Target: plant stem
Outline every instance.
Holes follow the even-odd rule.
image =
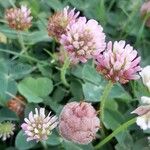
[[[24,54],[27,50],[27,48],[25,46],[23,37],[21,32],[18,32],[17,36],[18,34],[18,40],[21,46],[21,53],[20,51],[19,55],[13,57],[12,60],[14,60],[20,56],[20,55]]]
[[[28,55],[25,55],[21,54],[20,57],[28,59],[34,62],[42,64],[46,66],[49,66],[49,64],[42,61],[39,61],[39,60]],[[14,55],[19,55],[19,53],[11,51],[11,50],[2,49],[0,48],[1,53],[2,52],[7,53]]]
[[[63,65],[61,69],[61,79],[63,84],[67,87],[69,87],[69,85],[67,81],[65,76],[66,74],[66,72],[70,64],[70,62],[68,58],[66,57]]]
[[[102,24],[106,24],[106,14],[105,9],[106,11],[105,4],[105,0],[101,0],[100,2],[100,6],[98,7],[100,7],[100,11],[101,15],[100,20],[104,23]]]
[[[100,112],[99,110],[100,114],[99,112],[99,117],[101,120],[102,122],[104,119],[104,113],[105,103],[108,96],[113,86],[113,84],[110,80],[109,82],[106,86],[104,90],[103,94],[100,99]]]
[[[101,147],[108,142],[120,132],[125,130],[126,128],[130,126],[136,122],[136,118],[132,118],[132,119],[128,121],[121,125],[108,136],[98,144],[95,146],[95,150],[100,150]]]
[[[42,147],[43,145],[44,150],[47,150],[48,149],[47,144],[45,141],[41,141]]]

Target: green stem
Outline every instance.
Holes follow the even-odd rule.
[[[18,39],[22,49],[22,52],[25,48],[26,50],[23,37],[21,33],[22,32],[18,32]]]
[[[69,87],[69,85],[66,79],[66,73],[68,68],[70,64],[70,62],[68,58],[66,57],[63,65],[61,69],[61,79],[63,84],[67,87]]]
[[[106,14],[105,9],[106,11],[105,4],[105,0],[100,0],[100,8],[99,8],[101,15],[100,20],[104,23],[102,24],[106,24]]]
[[[123,131],[128,127],[135,123],[136,122],[136,118],[132,118],[132,119],[128,121],[121,125],[108,136],[97,145],[95,146],[95,150],[100,150],[101,147],[108,142],[119,133],[122,131]]]
[[[100,104],[101,102],[100,106],[100,110],[99,113],[100,111],[99,116],[102,122],[104,119],[104,113],[105,103],[108,96],[113,86],[113,82],[109,81],[109,82],[106,86],[104,90],[103,94],[100,99]]]
[[[48,148],[46,141],[41,141],[42,147],[43,145],[44,150],[47,150]]]
[[[50,66],[48,65],[50,64],[42,61],[39,61],[39,60],[28,55],[25,55],[21,54],[20,57],[28,59],[34,62],[39,63],[46,66]],[[8,53],[14,55],[19,55],[19,53],[11,51],[11,50],[4,49],[0,49],[1,52]]]
[[[20,56],[20,55],[24,54],[27,50],[27,48],[25,46],[24,40],[21,32],[18,32],[17,36],[18,34],[18,40],[21,46],[21,53],[20,51],[19,55],[13,57],[12,60],[14,60]]]

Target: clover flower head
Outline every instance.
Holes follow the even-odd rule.
[[[30,9],[29,9],[25,6],[22,5],[21,8],[11,8],[6,10],[6,12],[5,17],[8,22],[8,23],[10,27],[10,28],[18,30],[25,30],[31,27],[31,21],[33,17],[32,18],[31,13]]]
[[[137,108],[132,112],[131,111],[132,115],[134,113],[138,115],[136,122],[138,126],[140,126],[141,129],[145,130],[150,129],[150,97],[143,96],[142,98],[141,96],[141,99],[142,105]]]
[[[98,130],[100,126],[100,121],[98,117],[96,116],[97,114],[94,108],[90,103],[83,102],[77,103],[79,102],[72,102],[65,105],[60,115],[59,122],[59,129],[61,136],[67,140],[72,141],[76,143],[83,144],[87,144],[91,142],[95,137]]]
[[[59,40],[62,34],[66,33],[67,27],[73,23],[76,22],[77,19],[79,15],[79,12],[75,12],[75,8],[73,9],[69,9],[69,6],[68,6],[64,8],[63,11],[55,13],[54,15],[49,18],[48,25],[48,32],[49,36],[51,36],[55,38],[57,40]]]
[[[144,104],[150,104],[150,97],[144,96],[142,96],[141,99],[141,103]]]
[[[141,69],[143,70],[140,72],[141,78],[142,76],[143,83],[148,89],[150,92],[150,66],[149,65],[147,66]]]
[[[141,69],[140,65],[139,67],[140,59],[142,58],[138,57],[137,51],[133,49],[133,47],[129,45],[130,44],[125,45],[125,41],[118,41],[120,42],[115,41],[113,45],[112,42],[110,42],[108,43],[107,48],[104,52],[103,54],[99,55],[98,56],[96,59],[96,68],[98,72],[99,72],[107,78],[107,79],[112,81],[113,82],[117,82],[117,81],[123,84],[127,83],[130,80],[135,80],[139,79],[139,75],[136,73],[139,72]]]
[[[4,141],[9,138],[14,134],[15,126],[14,124],[8,121],[6,122],[4,122],[0,123],[0,138]]]
[[[32,110],[29,114],[29,118],[28,119],[26,118],[24,119],[25,123],[24,122],[21,126],[27,136],[27,141],[29,141],[34,140],[38,142],[43,140],[47,140],[49,135],[50,135],[52,130],[56,127],[58,123],[57,121],[57,117],[55,116],[50,116],[51,112],[46,116],[45,114],[45,110],[44,108],[40,108],[39,111],[36,107],[35,109],[35,114],[33,114]]]
[[[64,47],[65,50],[69,52],[68,53],[71,61],[72,60],[77,62],[81,62],[85,63],[87,60],[92,58],[104,51],[106,43],[105,42],[105,35],[103,32],[103,28],[98,23],[98,22],[92,19],[88,20],[84,17],[80,17],[78,20],[68,27],[67,32],[61,36],[60,42]]]

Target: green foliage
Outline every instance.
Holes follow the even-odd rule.
[[[26,137],[23,132],[24,131],[20,131],[17,135],[15,141],[15,145],[18,150],[27,150],[33,148],[36,144],[36,142],[28,142],[26,141]]]
[[[10,120],[8,121],[18,121],[19,119],[17,115],[13,112],[10,110],[6,108],[1,108],[0,111],[0,122],[6,121]]]
[[[75,66],[71,66],[66,73],[66,79],[70,86],[64,87],[60,72],[62,65],[55,58],[56,53],[59,48],[59,44],[48,35],[47,30],[47,25],[48,19],[54,12],[62,10],[67,5],[74,7],[89,19],[92,18],[97,20],[103,27],[107,37],[106,41],[125,40],[129,43],[132,44],[142,58],[141,66],[144,66],[150,64],[150,40],[149,28],[145,26],[145,20],[140,15],[140,8],[143,2],[142,0],[38,0],[4,0],[0,2],[0,122],[11,121],[16,124],[15,134],[6,142],[0,141],[0,149],[13,150],[43,149],[42,144],[33,142],[27,142],[26,137],[20,127],[24,117],[27,117],[30,111],[34,111],[35,108],[43,107],[55,114],[59,115],[63,107],[67,102],[74,101],[89,101],[98,110],[101,97],[107,82],[96,70],[94,64],[91,60],[84,64],[79,64]],[[129,113],[132,111],[139,105],[140,96],[150,96],[148,90],[143,86],[141,81],[135,81],[125,85],[115,84],[114,85],[106,100],[104,115],[104,124],[105,136],[107,136],[128,120],[134,116]],[[147,138],[150,132],[148,131],[144,132],[135,125],[119,133],[101,149],[104,150],[149,150],[149,144]],[[27,31],[18,32],[9,28],[4,17],[5,10],[11,7],[19,6],[24,4],[31,8],[31,11],[33,16],[32,27]],[[57,130],[51,134],[46,142],[47,149],[54,150],[94,150],[94,146],[104,139],[100,131],[98,133],[96,139],[94,142],[88,145],[80,145],[65,140],[59,135]],[[7,102],[18,95],[22,95],[25,99],[25,105],[24,116],[18,117],[15,113],[8,109]],[[25,52],[21,51],[25,48]]]
[[[49,137],[47,141],[46,140],[47,145],[54,146],[61,144],[63,141],[63,140],[58,134],[53,132]]]
[[[49,95],[52,91],[53,89],[53,85],[51,80],[47,78],[42,77],[35,79],[31,77],[28,77],[21,81],[18,85],[18,89],[21,94],[25,97],[27,98],[28,102],[31,102],[38,103],[43,101],[43,97],[44,98]]]

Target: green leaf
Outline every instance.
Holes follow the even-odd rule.
[[[15,62],[11,63],[13,62],[9,63],[10,68],[9,69],[9,73],[11,78],[16,79],[20,79],[24,77],[33,71],[33,70],[32,66],[31,66],[27,64],[17,63]]]
[[[25,43],[29,45],[33,45],[44,40],[45,41],[51,41],[51,39],[48,35],[46,29],[45,31],[41,31],[29,32],[20,32],[22,35],[24,42]],[[8,38],[13,39],[18,39],[18,32],[15,30],[8,29],[7,27],[3,26],[1,26],[0,31],[1,32],[5,34]]]
[[[43,67],[42,65],[38,64],[38,68],[42,75],[46,77],[51,78],[52,76],[52,70],[49,66]]]
[[[148,137],[139,139],[135,142],[132,150],[149,150],[149,143],[147,138]]]
[[[46,142],[47,144],[53,146],[61,144],[63,140],[58,134],[54,133],[54,132],[53,130],[52,134],[51,134]]]
[[[107,129],[110,129],[114,131],[117,127],[121,126],[121,125],[124,121],[125,120],[123,116],[120,112],[116,110],[114,111],[110,106],[106,106],[107,108],[105,109],[104,120],[104,124]],[[130,148],[133,142],[133,140],[130,134],[129,133],[128,129],[124,130],[126,131],[120,132],[120,133],[116,135],[116,138],[120,145],[121,144],[125,149],[125,147],[128,148],[126,147]]]
[[[58,0],[50,0],[46,1],[48,6],[49,6],[55,10],[58,11],[60,11],[63,7],[62,3]]]
[[[11,98],[10,94],[12,95],[16,95],[17,91],[17,84],[14,80],[9,72],[10,68],[8,61],[4,60],[0,60],[0,84],[1,82],[0,87],[0,105],[6,105],[7,101]]]
[[[89,82],[97,85],[98,86],[101,82],[101,77],[99,73],[95,70],[95,67],[94,69],[91,65],[87,64],[84,64],[86,65],[80,65],[74,67],[74,69],[73,67],[71,71],[73,75],[79,78],[84,80],[85,82]]]
[[[63,144],[62,142],[64,148],[66,149],[64,150],[94,150],[94,146],[93,148],[92,144],[84,145],[76,144],[72,142],[64,140]]]
[[[131,96],[127,93],[123,87],[123,86],[118,83],[119,84],[116,84],[113,86],[111,91],[109,95],[111,95],[108,97],[113,98],[118,98],[127,99],[131,99]]]
[[[48,36],[47,31],[34,31],[36,32],[31,32],[29,36],[24,38],[25,42],[26,42],[30,45],[33,45],[39,42],[46,41],[51,41],[51,38]]]
[[[0,74],[3,73],[7,72],[8,71],[6,63],[3,59],[0,59]]]
[[[66,90],[61,87],[59,87],[55,89],[53,93],[52,98],[54,101],[58,102],[62,101],[65,96],[66,92],[64,91]]]
[[[7,75],[3,75],[5,74],[1,75],[0,73],[0,84],[1,82],[0,87],[0,105],[6,105],[7,101],[10,99],[11,99],[10,93],[12,95],[16,95],[17,91],[17,84],[14,80],[10,80],[12,79]]]
[[[123,121],[124,120],[121,114],[116,110],[115,111],[111,109],[108,108],[108,107],[110,106],[106,106],[107,108],[107,109],[105,109],[104,120],[105,127],[108,129],[112,129],[113,130],[117,128]]]
[[[19,119],[17,115],[13,112],[10,110],[6,108],[2,108],[1,110],[0,108],[0,122],[6,121],[10,120],[8,121],[18,121]]]
[[[101,82],[101,77],[99,73],[97,72],[95,68],[89,65],[84,65],[82,72],[82,78],[87,81],[91,82],[97,85],[99,85]]]
[[[89,4],[90,3],[85,3],[84,1],[78,0],[70,0],[69,2],[75,7],[79,9],[83,9],[88,8]]]
[[[27,98],[28,102],[31,102],[38,103],[43,101],[43,97],[44,98],[49,95],[52,91],[53,89],[53,85],[51,80],[47,78],[42,77],[40,78],[35,79],[31,77],[27,77],[18,84],[18,89],[21,94]]]
[[[27,142],[26,140],[27,138],[25,134],[24,134],[22,130],[17,134],[16,138],[15,143],[16,148],[19,150],[27,150],[33,148],[36,144],[36,142],[31,141]]]
[[[103,87],[101,86],[97,86],[91,83],[86,82],[86,83],[82,85],[83,89],[84,96],[86,101],[95,102],[99,102],[100,96],[101,96]]]
[[[31,111],[35,112],[35,108],[39,108],[38,104],[33,103],[29,103],[25,106],[25,110],[24,113],[25,111],[24,116],[26,118],[28,118],[28,116]]]
[[[63,148],[64,146],[65,150],[84,150],[76,144],[72,143],[74,142],[66,141],[66,139],[63,143]]]
[[[0,31],[5,34],[8,38],[13,39],[17,39],[18,37],[18,32],[15,30],[13,30],[5,26],[1,26]],[[28,34],[24,32],[21,32],[23,36],[24,37],[28,37]]]
[[[80,81],[75,79],[71,81],[70,88],[71,92],[75,99],[80,100],[84,99],[83,98],[83,95],[82,84],[79,82]]]
[[[81,150],[94,150],[94,148],[92,144],[87,144],[89,145],[81,145],[79,146],[83,149]]]
[[[44,100],[44,104],[50,106],[51,109],[55,112],[57,112],[55,113],[59,115],[61,110],[62,110],[63,106],[64,105],[62,105],[55,100],[50,97],[46,97]]]

